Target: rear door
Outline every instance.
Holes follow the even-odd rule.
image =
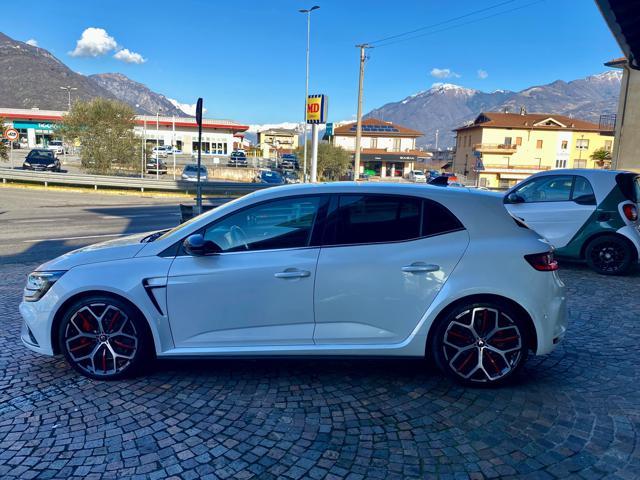
[[[316,325],[314,339],[316,344],[391,344],[401,342],[411,334],[465,251],[469,241],[467,232],[457,219],[443,206],[433,201],[409,196],[360,194],[335,196],[325,230],[325,237],[318,261],[314,299]]]
[[[505,206],[509,212],[520,218],[557,248],[566,246],[594,212],[596,208],[596,199],[591,184],[585,177],[572,175],[543,175],[525,182],[511,191],[506,197]],[[509,200],[511,194],[517,195],[521,201],[515,203]]]

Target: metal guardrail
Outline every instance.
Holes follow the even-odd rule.
[[[82,174],[75,174],[51,172],[43,172],[23,171],[14,169],[0,168],[0,178],[2,182],[13,181],[44,184],[44,185],[91,186],[96,190],[100,187],[105,188],[127,189],[145,191],[167,191],[184,192],[188,194],[194,194],[196,190],[196,182],[191,182],[180,180],[157,180],[132,177],[109,176]],[[230,196],[246,194],[261,189],[271,187],[268,184],[214,181],[208,181],[201,184],[203,193]]]

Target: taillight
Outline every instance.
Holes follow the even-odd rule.
[[[525,258],[531,266],[535,269],[539,271],[553,271],[558,270],[558,265],[557,260],[555,260],[553,252],[545,252],[543,253],[525,255]]]
[[[624,204],[622,209],[625,216],[629,221],[635,222],[638,218],[638,211],[636,205],[632,204]]]

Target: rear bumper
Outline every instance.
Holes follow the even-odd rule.
[[[548,275],[548,280],[551,284],[547,290],[546,298],[542,299],[529,306],[528,310],[533,320],[536,329],[537,345],[535,353],[539,355],[547,354],[554,350],[557,345],[564,339],[567,330],[568,322],[568,312],[566,294],[566,288],[556,272],[550,274],[546,272],[540,272],[544,275]]]
[[[624,236],[632,242],[636,249],[636,259],[640,262],[640,224],[637,225],[628,225],[621,228],[616,232]]]

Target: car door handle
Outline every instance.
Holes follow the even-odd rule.
[[[423,273],[434,272],[440,270],[440,266],[433,264],[427,264],[423,262],[415,262],[410,265],[403,266],[401,270],[407,273]]]
[[[305,270],[287,269],[286,271],[280,272],[274,274],[274,277],[279,278],[285,279],[296,278],[302,278],[310,276],[310,272]]]

